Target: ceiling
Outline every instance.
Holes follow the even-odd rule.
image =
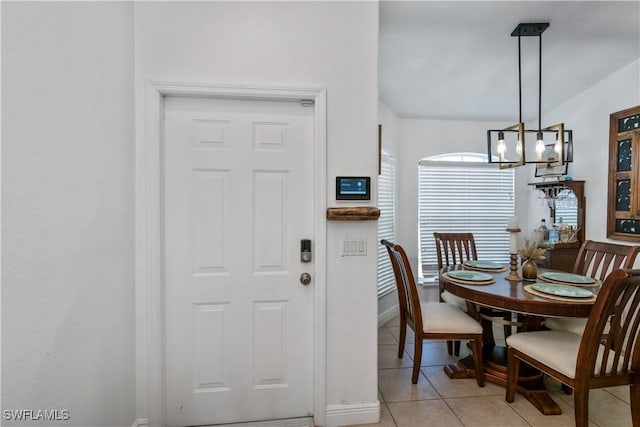
[[[640,1],[410,1],[380,1],[379,61],[379,91],[381,100],[401,118],[416,118],[505,121],[509,124],[518,122],[518,39],[510,34],[520,22],[550,22],[542,37],[542,112],[550,110],[640,57]],[[538,37],[521,37],[523,122],[538,120]]]

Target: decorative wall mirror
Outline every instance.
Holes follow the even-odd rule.
[[[609,164],[608,181],[607,236],[612,239],[635,241],[640,241],[640,106],[610,114]]]

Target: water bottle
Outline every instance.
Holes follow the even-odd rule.
[[[549,231],[549,244],[555,244],[559,242],[559,231],[558,227],[554,224],[552,228]]]

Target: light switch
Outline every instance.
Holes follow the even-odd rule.
[[[367,239],[363,237],[344,237],[342,243],[341,256],[366,256],[367,252]]]

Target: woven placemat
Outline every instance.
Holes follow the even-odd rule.
[[[524,290],[530,294],[544,298],[561,301],[567,302],[578,303],[593,303],[596,299],[596,295],[588,298],[574,298],[552,295],[537,291],[532,288],[533,284],[528,285],[524,285]]]
[[[601,281],[597,279],[596,278],[594,283],[583,284],[566,282],[554,280],[546,277],[541,274],[536,277],[540,280],[544,282],[556,284],[560,284],[569,286],[584,287],[593,287],[601,285]]]
[[[490,269],[475,267],[470,266],[463,264],[463,268],[466,270],[472,270],[484,272],[495,273],[506,272],[507,268],[503,266],[501,268],[497,269]]]
[[[488,280],[482,281],[470,281],[456,278],[451,276],[446,272],[442,274],[449,280],[453,282],[464,284],[473,285],[486,285],[491,284],[496,282],[497,281],[493,278]]]

